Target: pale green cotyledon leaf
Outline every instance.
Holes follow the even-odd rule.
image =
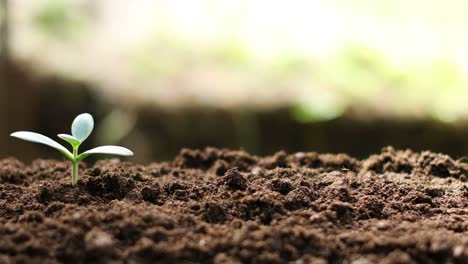
[[[94,126],[94,122],[93,118],[90,114],[86,113],[85,113],[78,115],[74,120],[71,127],[72,135],[81,142],[85,141],[92,131]]]
[[[126,148],[118,146],[100,146],[102,147],[97,147],[90,150],[86,151],[79,155],[75,160],[80,161],[88,156],[92,154],[107,154],[125,156],[132,156],[134,153],[130,150]]]
[[[70,135],[66,134],[58,134],[58,137],[66,141],[71,144],[73,148],[77,148],[81,143],[78,139]]]
[[[54,148],[58,150],[64,155],[65,155],[67,159],[71,160],[74,158],[73,157],[72,153],[60,144],[50,138],[40,134],[33,132],[23,131],[19,131],[11,134],[12,137],[15,137],[23,140],[32,142],[46,145]]]

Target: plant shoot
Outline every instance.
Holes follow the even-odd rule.
[[[105,146],[97,147],[79,154],[78,151],[81,144],[86,140],[93,130],[94,124],[93,118],[89,113],[84,113],[77,116],[74,120],[71,127],[71,135],[65,134],[58,134],[58,137],[68,142],[72,148],[72,152],[60,144],[48,137],[34,132],[20,131],[12,133],[11,136],[27,141],[46,145],[56,149],[63,154],[66,158],[72,162],[72,173],[71,182],[74,187],[77,183],[79,174],[79,162],[85,158],[92,154],[105,154],[125,156],[132,156],[133,152],[126,148],[118,146]]]

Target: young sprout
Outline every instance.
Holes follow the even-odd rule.
[[[94,124],[93,118],[89,113],[84,113],[77,116],[74,120],[71,127],[72,135],[64,134],[60,134],[57,136],[68,142],[72,147],[73,152],[71,152],[63,146],[50,138],[37,133],[24,131],[20,131],[12,133],[11,136],[24,140],[49,146],[56,149],[62,153],[66,158],[72,162],[72,176],[71,181],[73,186],[77,185],[79,170],[79,162],[85,158],[92,154],[106,154],[126,156],[132,156],[133,152],[126,148],[118,146],[105,146],[97,147],[79,154],[78,153],[79,146],[86,140],[93,130]]]

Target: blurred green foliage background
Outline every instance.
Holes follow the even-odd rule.
[[[116,142],[130,134],[137,121],[133,110],[141,106],[160,109],[181,109],[206,108],[237,112],[234,123],[251,124],[239,131],[254,131],[243,136],[250,147],[255,145],[256,125],[245,113],[251,111],[274,111],[285,108],[295,122],[305,124],[348,118],[356,120],[390,119],[395,120],[428,120],[448,124],[460,124],[468,118],[468,109],[465,102],[468,95],[468,34],[466,34],[468,2],[461,0],[408,1],[398,0],[308,0],[278,1],[254,0],[202,0],[184,1],[180,0],[136,1],[112,0],[9,0],[11,56],[35,77],[54,76],[83,83],[112,106],[103,117],[110,127],[125,126],[122,133],[115,135],[114,129],[104,129],[100,138],[113,137]]]
[[[242,104],[247,98],[251,99],[248,105],[277,104],[298,104],[294,110],[295,116],[302,121],[333,118],[344,113],[346,109],[363,105],[380,113],[401,116],[429,116],[445,121],[454,121],[467,115],[463,100],[467,94],[468,36],[465,32],[468,19],[464,11],[468,8],[467,1],[454,0],[425,2],[420,0],[410,1],[395,0],[373,1],[366,0],[298,1],[229,1],[225,0],[173,1],[135,1],[41,0],[33,1],[12,1],[13,27],[15,32],[12,36],[13,55],[41,66],[41,71],[54,72],[99,83],[98,88],[127,97],[130,89],[138,100],[161,103],[188,96],[195,97],[194,103],[228,106]],[[289,89],[287,98],[271,98],[281,94]],[[183,82],[176,88],[172,87],[176,81]],[[119,73],[119,80],[114,80],[115,72]],[[211,98],[207,98],[206,92],[212,93]]]

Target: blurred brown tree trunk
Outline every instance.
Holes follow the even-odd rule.
[[[12,138],[8,137],[10,133],[16,130],[26,130],[34,128],[36,119],[35,96],[35,85],[31,78],[30,74],[19,67],[13,60],[10,48],[12,27],[11,23],[12,5],[13,1],[9,0],[0,0],[1,8],[4,11],[0,21],[0,158],[12,155],[16,156],[20,155],[22,159],[28,159],[35,154],[31,152],[35,149],[29,144],[20,144],[16,143],[14,148],[11,147]]]
[[[7,77],[8,66],[10,63],[9,40],[9,0],[0,0],[1,4],[0,8],[3,12],[0,22],[0,157],[7,155],[8,149],[8,133],[7,129],[9,126],[8,107],[9,109],[8,102],[9,94],[8,92]]]

